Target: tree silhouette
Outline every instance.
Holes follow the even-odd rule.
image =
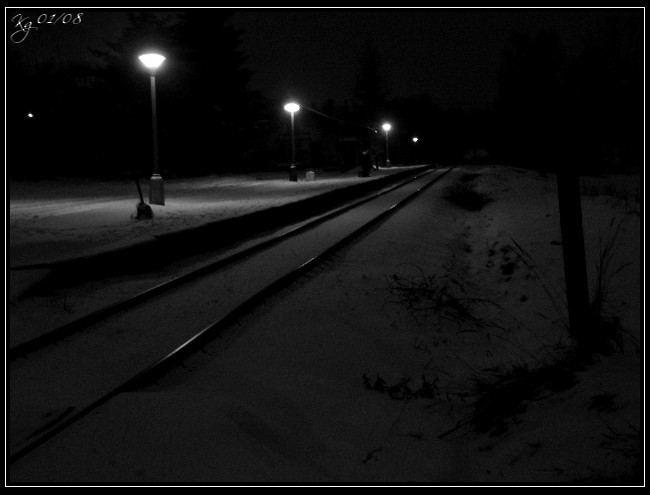
[[[501,133],[500,140],[500,150],[505,159],[520,166],[544,166],[559,150],[564,134],[562,125],[574,110],[567,98],[563,77],[567,57],[556,33],[549,31],[542,31],[534,35],[526,33],[516,33],[511,36],[504,52],[499,73],[499,91],[495,104],[495,109],[499,117]]]
[[[360,119],[367,123],[376,125],[376,120],[382,117],[381,113],[385,110],[388,93],[385,87],[384,79],[381,72],[381,65],[379,53],[373,45],[368,43],[363,52],[360,60],[360,64],[353,92],[354,98],[354,108]]]
[[[240,33],[227,24],[231,13],[219,10],[209,16],[195,11],[165,17],[154,13],[134,13],[129,16],[129,25],[115,42],[106,43],[106,49],[94,53],[104,62],[103,79],[108,82],[108,90],[114,103],[113,128],[118,130],[121,142],[128,142],[127,149],[134,150],[137,146],[148,152],[149,148],[136,143],[149,142],[143,139],[151,125],[145,123],[149,116],[148,103],[149,95],[148,78],[136,56],[147,51],[158,51],[167,58],[156,78],[157,88],[161,168],[175,173],[205,173],[233,167],[242,157],[245,151],[245,142],[252,126],[252,101],[246,87],[251,74],[243,65],[245,58],[237,51]],[[117,122],[128,116],[126,125],[118,126]]]
[[[392,149],[392,154],[398,162],[412,162],[416,159],[425,162],[441,161],[452,153],[450,144],[454,138],[460,137],[455,128],[451,130],[446,119],[447,115],[428,95],[415,95],[410,97],[393,99],[387,103],[391,115],[399,125],[393,130]],[[416,147],[412,140],[414,136],[420,138]]]
[[[613,13],[603,19],[582,37],[583,48],[569,72],[569,80],[582,118],[579,126],[589,159],[595,171],[612,170],[624,171],[632,167],[639,168],[642,160],[643,126],[643,109],[640,103],[643,98],[643,62],[640,18]]]
[[[175,107],[174,121],[184,124],[175,128],[175,133],[183,135],[189,148],[195,150],[200,163],[208,166],[199,166],[198,171],[208,171],[221,168],[241,158],[251,129],[252,113],[252,98],[246,87],[252,73],[243,66],[246,58],[238,51],[240,33],[226,23],[233,14],[227,11],[219,10],[208,16],[201,12],[193,11],[182,14],[172,32],[178,46],[183,47],[179,57],[180,73],[183,79],[182,98],[183,105]]]
[[[11,177],[33,177],[42,178],[68,174],[83,175],[95,175],[104,171],[99,165],[99,158],[107,147],[103,135],[105,131],[102,118],[110,113],[108,102],[98,97],[94,89],[95,80],[90,69],[83,63],[51,61],[34,65],[23,60],[19,54],[11,53],[7,62],[7,93],[10,97],[7,101],[8,140],[7,153],[10,158],[8,172]]]
[[[583,34],[577,55],[569,57],[556,34],[550,30],[533,34],[512,34],[503,55],[499,76],[499,91],[495,106],[500,122],[501,137],[500,150],[504,158],[521,165],[548,166],[558,154],[571,158],[567,161],[581,167],[580,173],[591,173],[631,167],[639,168],[642,160],[643,120],[642,98],[643,92],[642,18],[638,15],[616,12],[598,19],[597,24]]]

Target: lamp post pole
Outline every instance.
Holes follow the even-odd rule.
[[[419,163],[418,156],[417,141],[418,143],[419,138],[417,137],[413,137],[412,140],[414,144],[414,159],[416,164]]]
[[[388,136],[388,131],[390,130],[391,126],[390,124],[386,123],[381,127],[385,130],[386,136],[386,167],[390,167],[389,151]]]
[[[158,164],[158,120],[156,116],[156,75],[152,72],[150,77],[151,83],[151,126],[153,138],[153,175],[151,176],[152,186],[154,182],[160,181],[159,191],[160,193],[160,197],[152,198],[157,195],[153,192],[159,188],[150,187],[149,191],[149,202],[155,204],[154,199],[160,199],[160,204],[165,204],[165,200],[163,186],[162,178]]]
[[[150,180],[149,195],[150,204],[164,205],[164,185],[162,177],[160,174],[158,154],[157,120],[156,99],[156,94],[155,73],[165,59],[162,55],[154,54],[146,54],[139,57],[144,66],[148,69],[150,76],[151,96],[152,118],[153,154],[153,172]]]
[[[296,167],[295,166],[295,143],[294,122],[294,112],[291,112],[291,137],[292,157],[292,166]]]
[[[289,103],[284,106],[284,109],[291,113],[291,140],[292,160],[291,162],[289,179],[293,182],[297,182],[296,162],[295,153],[295,144],[294,121],[294,116],[295,112],[299,110],[300,106],[295,103]]]

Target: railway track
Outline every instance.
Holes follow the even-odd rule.
[[[282,233],[268,240],[234,253],[192,272],[151,288],[133,297],[102,309],[10,351],[10,414],[9,461],[15,462],[113,397],[155,378],[217,336],[275,293],[283,289],[405,205],[452,169],[424,172],[388,189]]]
[[[315,227],[327,221],[384,195],[392,192],[432,172],[429,168],[416,174],[407,179],[357,201],[331,211],[299,225],[283,231],[263,241],[221,257],[202,266],[149,287],[123,299],[90,312],[78,318],[51,329],[41,334],[10,347],[7,353],[10,361],[24,357],[28,354],[46,346],[51,345],[64,338],[81,331],[88,326],[136,305],[140,304],[153,297],[159,296],[181,285],[223,268],[290,238]]]

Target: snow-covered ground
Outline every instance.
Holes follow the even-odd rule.
[[[529,170],[501,167],[460,167],[330,262],[247,317],[227,335],[156,384],[118,397],[10,467],[10,481],[26,484],[57,483],[158,484],[298,483],[471,484],[476,483],[639,484],[630,477],[641,475],[642,385],[640,181],[638,177],[584,178],[582,203],[590,282],[596,281],[598,252],[621,223],[609,272],[622,271],[608,280],[608,314],[619,318],[616,334],[623,347],[580,367],[558,367],[570,346],[564,323],[562,251],[555,179]],[[467,181],[471,173],[478,189],[493,198],[482,210],[468,211],[445,199],[446,186]],[[557,370],[555,375],[538,374],[543,369]]]
[[[300,174],[298,182],[289,181],[287,172],[271,172],[165,180],[165,206],[151,205],[154,213],[154,222],[135,220],[136,208],[139,198],[135,182],[124,180],[104,181],[81,179],[67,179],[34,181],[12,181],[9,185],[9,259],[10,267],[55,261],[106,251],[144,241],[154,236],[190,228],[263,209],[285,204],[343,187],[369,180],[357,177],[358,168],[344,173],[316,170],[316,181],[307,181],[304,173]],[[408,167],[393,167],[389,169],[372,170],[371,180],[404,170]],[[148,204],[148,180],[141,180],[142,193]]]
[[[15,268],[54,262],[103,253],[149,241],[157,236],[193,228],[230,218],[286,204],[341,188],[373,180],[417,167],[389,167],[372,171],[370,178],[359,178],[357,169],[341,172],[316,169],[314,181],[307,181],[305,172],[300,172],[297,183],[289,181],[287,173],[281,171],[209,176],[194,178],[170,178],[165,180],[165,206],[151,205],[154,215],[153,221],[136,219],[136,206],[140,198],[134,180],[98,180],[65,178],[37,181],[12,181],[8,184],[9,210],[6,216],[7,260],[10,267]],[[49,273],[47,269],[36,268],[25,270],[10,270],[9,289],[13,301]],[[144,200],[148,203],[148,180],[140,180]]]

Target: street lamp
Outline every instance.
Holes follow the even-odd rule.
[[[290,181],[297,182],[296,164],[295,155],[294,125],[294,113],[300,110],[300,106],[297,104],[292,102],[285,105],[284,109],[291,114],[291,138],[292,156],[292,160],[290,168]]]
[[[418,137],[413,137],[412,140],[414,144],[415,149],[414,150],[415,158],[415,162],[418,163],[418,159],[417,146],[416,146],[419,139]]]
[[[152,111],[153,158],[154,160],[153,169],[153,173],[150,181],[149,196],[150,204],[164,205],[164,193],[163,180],[160,174],[158,160],[157,124],[156,109],[155,80],[155,75],[156,71],[164,61],[165,57],[161,55],[153,53],[139,55],[139,59],[147,69],[150,75]]]
[[[386,132],[386,167],[390,167],[389,153],[388,138],[388,132],[391,128],[391,126],[389,123],[385,123],[382,125],[382,129]]]

